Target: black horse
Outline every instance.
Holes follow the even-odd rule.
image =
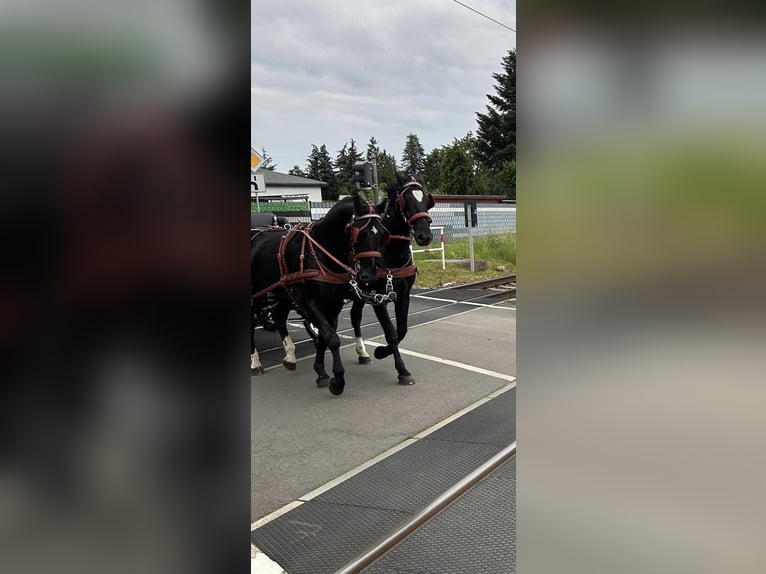
[[[252,298],[256,299],[269,292],[273,293],[276,301],[273,311],[273,317],[282,339],[286,355],[282,365],[291,370],[296,368],[295,348],[287,330],[287,315],[292,307],[298,305],[305,315],[319,330],[314,368],[318,376],[316,382],[319,387],[328,387],[333,394],[340,395],[345,387],[344,370],[339,352],[340,340],[336,332],[338,320],[351,280],[367,289],[375,282],[377,261],[381,257],[380,244],[387,232],[381,223],[381,216],[363,199],[356,197],[345,199],[335,204],[323,218],[306,226],[296,226],[287,231],[278,228],[265,230],[255,235],[251,241],[251,266]],[[333,355],[333,379],[329,378],[324,366],[324,355],[328,347]],[[251,336],[251,370],[255,375],[261,364]]]
[[[375,209],[382,214],[383,223],[389,233],[387,241],[382,248],[382,262],[378,270],[378,279],[374,287],[377,298],[367,296],[354,301],[350,315],[356,339],[356,350],[361,364],[371,363],[361,335],[362,311],[366,300],[371,303],[384,332],[387,345],[375,348],[374,355],[378,360],[393,354],[399,384],[406,385],[413,384],[414,380],[404,363],[398,348],[398,343],[406,337],[410,295],[417,269],[413,263],[410,242],[413,235],[417,244],[423,246],[430,244],[432,239],[431,220],[428,211],[435,204],[432,196],[424,191],[422,185],[412,177],[408,180],[397,174],[397,183],[387,187],[388,198]],[[394,328],[386,306],[390,300],[395,306],[396,328]]]

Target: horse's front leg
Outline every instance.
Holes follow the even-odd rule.
[[[394,356],[395,367],[398,373],[398,383],[402,385],[410,385],[415,383],[414,379],[411,374],[407,369],[401,356],[398,346],[399,341],[397,335],[397,331],[392,322],[386,307],[386,306],[373,306],[376,315],[384,331],[387,347]]]
[[[361,328],[362,315],[365,302],[361,300],[355,300],[350,311],[350,317],[356,342],[355,349],[358,356],[358,360],[360,364],[371,364],[371,359],[367,351],[362,337]]]
[[[333,377],[327,385],[334,395],[340,395],[343,391],[345,386],[344,369],[340,356],[340,339],[336,331],[339,312],[342,302],[331,323],[319,309],[314,300],[306,302],[304,308],[319,330],[319,338],[317,342],[317,353],[315,361],[315,369],[320,379],[327,376],[324,370],[324,355],[326,348],[331,351],[333,358]],[[321,386],[318,378],[317,385]]]

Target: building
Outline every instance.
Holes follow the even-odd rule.
[[[313,179],[281,173],[281,172],[263,169],[258,171],[258,175],[263,177],[263,181],[265,185],[265,191],[258,192],[258,196],[259,200],[272,199],[288,200],[293,197],[296,199],[307,199],[311,202],[318,202],[322,201],[321,188],[327,186],[327,183]],[[251,187],[251,195],[255,198],[253,187]]]

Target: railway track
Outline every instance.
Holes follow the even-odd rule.
[[[483,289],[487,290],[492,289],[494,292],[488,296],[502,298],[512,298],[516,297],[516,273],[477,281],[466,284],[456,285],[452,288],[459,289]]]
[[[516,453],[516,441],[508,445],[447,490],[430,503],[367,550],[337,570],[333,574],[357,574],[392,550],[398,544],[416,531],[424,526],[439,513],[502,465],[510,460]]]

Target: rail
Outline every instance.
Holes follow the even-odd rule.
[[[498,467],[509,460],[516,452],[516,441],[507,446],[473,471],[373,546],[353,560],[349,562],[334,573],[337,574],[357,574],[382,556],[405,538],[429,521],[433,517]]]

